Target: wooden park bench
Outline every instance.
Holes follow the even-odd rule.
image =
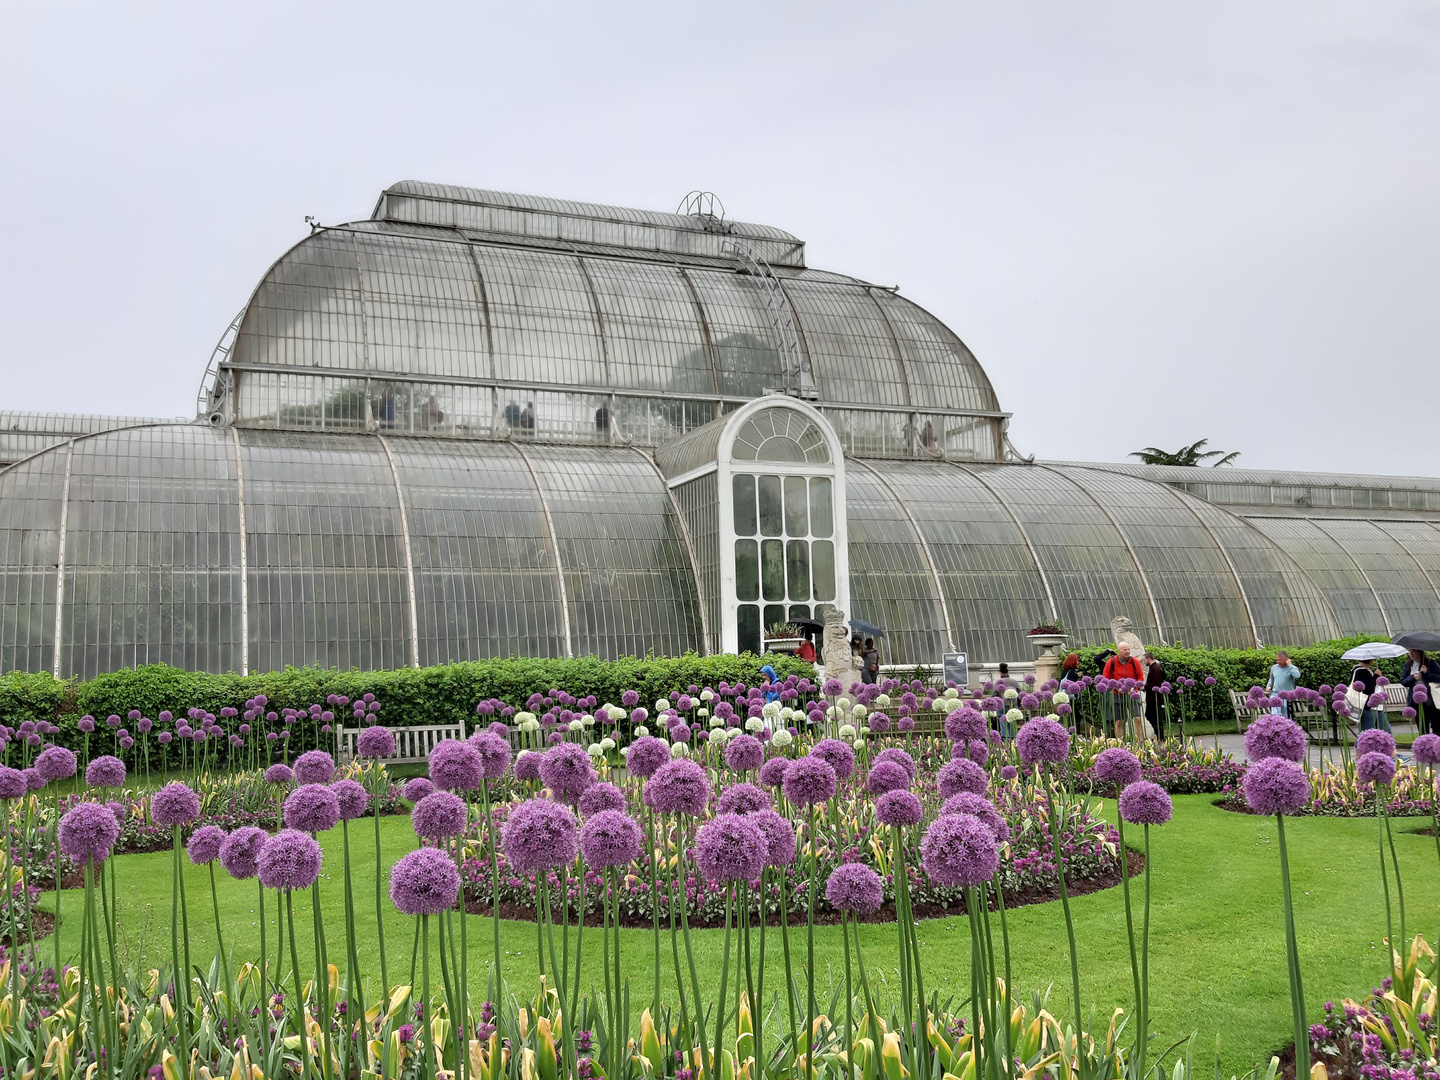
[[[1331,729],[1332,736],[1338,740],[1338,718],[1322,705],[1314,705],[1293,700],[1289,705],[1289,717],[1312,735],[1324,733],[1327,728]],[[1246,727],[1260,716],[1268,713],[1268,709],[1249,707],[1246,696],[1232,689],[1230,695],[1237,725],[1237,733],[1243,734]]]
[[[463,719],[454,724],[410,726],[389,728],[396,741],[396,755],[385,760],[387,764],[417,763],[426,761],[435,745],[446,739],[466,739],[466,727]],[[340,759],[342,763],[351,761],[356,755],[356,749],[359,737],[365,729],[344,727],[340,732]]]

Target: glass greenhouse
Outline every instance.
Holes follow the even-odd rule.
[[[805,266],[803,242],[788,233],[706,212],[665,214],[407,181],[383,192],[370,219],[314,231],[270,266],[210,360],[194,421],[0,415],[0,667],[86,676],[157,660],[192,669],[247,672],[296,665],[391,667],[510,655],[566,656],[758,650],[770,625],[834,607],[887,628],[886,662],[932,663],[954,648],[981,662],[1032,658],[1025,631],[1058,620],[1079,640],[1107,639],[1112,618],[1126,615],[1146,641],[1229,646],[1301,644],[1346,633],[1440,628],[1440,480],[1021,460],[1006,439],[1007,418],[981,365],[952,330],[893,290]]]

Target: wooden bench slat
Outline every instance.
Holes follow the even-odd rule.
[[[415,763],[427,761],[430,753],[438,743],[446,739],[466,739],[466,726],[463,720],[455,724],[410,726],[391,728],[396,744],[396,755],[383,760],[390,763]],[[351,761],[355,757],[359,736],[366,729],[342,727],[340,733],[340,758],[342,763]]]

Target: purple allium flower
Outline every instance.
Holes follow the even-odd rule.
[[[311,750],[301,754],[296,760],[293,769],[295,780],[302,785],[322,785],[330,783],[334,776],[335,766],[331,755],[321,750]]]
[[[0,766],[0,801],[9,801],[20,798],[24,795],[27,789],[24,775],[19,770],[6,766]]]
[[[881,824],[893,827],[903,827],[917,824],[923,819],[923,807],[918,797],[906,790],[891,790],[881,795],[875,802],[876,817]]]
[[[1045,718],[1034,718],[1022,725],[1015,739],[1016,748],[1026,764],[1032,766],[1039,763],[1062,763],[1068,759],[1070,743],[1068,732],[1059,722]]]
[[[637,691],[631,689],[623,692],[621,696],[621,703],[627,710],[635,708],[638,704],[640,699]]]
[[[667,730],[670,737],[675,743],[689,743],[692,739],[693,735],[691,727],[687,724],[681,721],[677,721],[670,724]]]
[[[66,812],[59,822],[58,837],[60,849],[71,862],[79,866],[101,863],[111,854],[111,850],[120,833],[120,827],[109,808],[99,803],[88,802],[79,804]]]
[[[832,907],[839,911],[862,915],[870,915],[880,907],[883,899],[883,885],[878,873],[862,863],[843,863],[832,872],[825,886],[825,895]]]
[[[670,760],[670,751],[663,741],[653,736],[644,736],[635,740],[631,746],[626,761],[627,771],[634,775],[648,779],[661,766]]]
[[[151,797],[151,817],[156,824],[169,827],[189,825],[196,820],[200,813],[200,800],[198,795],[184,783],[176,781],[164,786]]]
[[[283,764],[277,763],[270,766],[265,770],[264,778],[267,782],[277,784],[287,784],[293,781],[294,773],[289,767]]]
[[[684,757],[667,762],[659,767],[644,784],[643,799],[646,806],[659,813],[680,813],[696,816],[704,815],[710,796],[710,784],[704,769],[695,762]]]
[[[1127,786],[1119,798],[1119,811],[1124,820],[1133,824],[1146,825],[1160,825],[1170,820],[1173,812],[1170,796],[1157,784],[1150,781],[1141,780]]]
[[[93,759],[87,767],[85,775],[86,783],[93,787],[110,788],[122,788],[126,779],[126,767],[123,761],[111,755],[102,755]]]
[[[511,749],[508,737],[501,737],[490,730],[474,734],[467,740],[480,755],[483,773],[485,780],[497,780],[503,778],[510,768],[511,758]]]
[[[904,768],[912,782],[917,774],[917,766],[909,753],[899,747],[890,747],[877,754],[873,763],[877,765],[881,762],[894,762]]]
[[[435,745],[429,754],[428,765],[429,777],[439,789],[451,791],[471,791],[480,787],[484,776],[484,768],[478,751],[467,742],[455,739],[445,739]]]
[[[412,811],[412,826],[416,834],[422,838],[437,841],[460,835],[465,831],[468,818],[467,804],[460,797],[450,792],[436,791],[418,801]]]
[[[162,731],[157,736],[157,742],[161,745],[169,745],[173,739],[173,734],[168,731]]]
[[[388,728],[380,726],[363,729],[357,738],[357,752],[360,757],[371,759],[380,759],[394,756],[396,749],[395,738]]]
[[[827,761],[813,753],[793,761],[785,773],[782,788],[785,798],[795,806],[810,806],[828,801],[835,795],[837,787],[837,774]]]
[[[870,769],[867,780],[867,786],[871,795],[880,796],[892,791],[907,791],[911,782],[911,776],[899,762],[892,760],[877,760]]]
[[[1357,779],[1362,783],[1372,785],[1387,785],[1393,780],[1396,772],[1396,763],[1394,758],[1377,751],[1371,751],[1360,756],[1356,768]]]
[[[405,799],[413,804],[417,804],[426,797],[436,791],[435,785],[426,777],[417,777],[407,781],[402,790],[402,795]]]
[[[987,738],[989,730],[988,722],[980,711],[968,705],[950,713],[943,723],[946,736],[951,743],[960,743],[967,740],[984,742]]]
[[[1309,801],[1311,793],[1310,782],[1303,768],[1297,764],[1280,758],[1268,758],[1249,766],[1242,782],[1247,803],[1253,811],[1262,814],[1294,814]]]
[[[988,789],[989,779],[984,769],[972,761],[963,758],[945,763],[937,773],[938,792],[943,800],[963,791],[967,791],[984,796]]]
[[[742,782],[731,785],[723,791],[717,804],[717,813],[728,813],[749,814],[772,808],[772,800],[770,795],[750,783]]]
[[[1111,747],[1103,751],[1096,757],[1093,768],[1096,779],[1102,783],[1112,784],[1118,789],[1122,789],[1140,780],[1142,775],[1141,765],[1137,757],[1129,750],[1122,747]]]
[[[533,750],[522,750],[515,760],[514,774],[517,781],[539,781],[540,777],[539,765],[544,754]]]
[[[1357,760],[1371,753],[1379,753],[1385,756],[1393,758],[1397,750],[1395,741],[1391,733],[1379,728],[1362,731],[1357,738],[1355,749]]]
[[[238,880],[248,880],[257,874],[260,849],[269,837],[265,830],[252,826],[242,826],[226,836],[219,849],[219,857],[222,865],[231,876]]]
[[[837,782],[843,782],[849,779],[854,769],[855,760],[853,748],[848,744],[838,739],[824,739],[814,745],[809,754],[829,764],[835,774]]]
[[[206,825],[198,828],[193,832],[186,846],[187,853],[191,863],[195,865],[205,865],[216,859],[226,838],[226,833],[219,826]]]
[[[621,810],[607,809],[599,812],[588,818],[580,830],[579,845],[586,864],[594,870],[614,866],[625,867],[639,857],[642,844],[642,834],[639,824]]]
[[[627,803],[624,794],[613,784],[606,782],[598,782],[591,785],[581,796],[578,803],[579,812],[587,818],[606,811],[625,811]]]
[[[406,854],[390,869],[390,896],[397,910],[402,914],[416,916],[441,914],[455,906],[460,890],[460,875],[453,861],[437,848],[422,847]]]
[[[1015,780],[1018,776],[1018,770],[1012,765],[1004,765],[1000,771],[1002,780],[1009,781]]]
[[[1424,734],[1416,738],[1412,747],[1413,758],[1416,763],[1432,766],[1440,765],[1440,735],[1432,734]],[[6,797],[0,794],[0,798]]]
[[[926,832],[921,845],[922,861],[927,874],[935,883],[943,887],[973,888],[989,880],[999,867],[998,846],[990,829],[976,817],[962,814],[950,814],[939,817]]]
[[[764,870],[768,845],[764,833],[748,816],[731,813],[721,813],[700,828],[696,834],[694,850],[697,866],[706,879],[713,884],[757,880]]]
[[[305,832],[287,828],[266,839],[262,844],[257,862],[257,871],[261,884],[265,887],[280,890],[291,890],[308,888],[317,880],[323,857],[322,849],[317,841]]]
[[[46,785],[46,781],[35,768],[32,766],[21,771],[29,791],[37,791],[43,789]]]
[[[942,806],[941,814],[965,814],[976,818],[983,822],[991,831],[998,843],[1002,843],[1009,839],[1009,830],[1008,823],[989,800],[980,795],[970,792],[961,792],[947,799]]]
[[[574,806],[582,794],[596,781],[594,770],[587,752],[576,743],[561,743],[546,752],[540,762],[540,778],[556,799]]]
[[[81,717],[77,724],[77,728],[83,733],[93,733],[96,727],[94,718],[88,714]]]
[[[353,820],[365,814],[369,804],[369,794],[361,783],[347,778],[335,782],[331,787],[337,802],[340,820],[345,821]]]
[[[730,740],[725,750],[726,762],[732,770],[739,772],[748,772],[760,768],[765,759],[764,748],[760,740],[751,735],[741,734]]]
[[[970,741],[969,742],[951,744],[951,754],[952,760],[967,759],[982,767],[988,763],[989,757],[989,749],[986,742]],[[998,740],[998,733],[992,733]]]
[[[790,759],[782,757],[771,757],[761,767],[758,774],[758,779],[762,785],[773,788],[780,788],[790,764]]]
[[[1296,723],[1280,715],[1265,715],[1256,719],[1246,731],[1244,739],[1246,753],[1252,762],[1274,757],[1299,762],[1305,759],[1308,743],[1305,733]]]
[[[508,862],[519,873],[536,873],[573,862],[578,852],[578,832],[573,812],[566,806],[548,799],[531,798],[511,810],[503,829],[501,846]]]
[[[69,778],[76,774],[77,766],[76,754],[66,748],[52,745],[45,748],[36,758],[33,766],[47,782]]]
[[[335,826],[339,819],[339,807],[336,795],[328,786],[318,783],[310,783],[297,787],[285,800],[283,806],[283,817],[286,828],[312,833],[327,831]]]
[[[749,815],[750,819],[760,830],[766,841],[766,865],[773,867],[785,867],[794,862],[797,853],[795,832],[792,824],[788,819],[771,809],[763,809]]]

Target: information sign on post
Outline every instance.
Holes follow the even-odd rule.
[[[953,684],[959,687],[965,687],[968,683],[968,658],[966,652],[948,652],[943,654],[943,677],[946,684]]]

